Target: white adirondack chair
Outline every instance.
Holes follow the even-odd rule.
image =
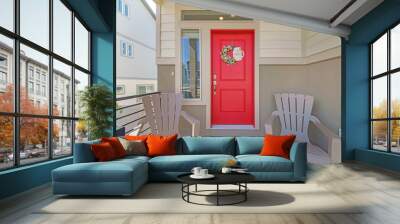
[[[192,136],[198,136],[200,131],[200,124],[198,120],[190,115],[186,112],[181,110],[182,104],[182,93],[161,93],[157,94],[149,95],[142,97],[142,100],[146,116],[145,120],[140,124],[139,132],[141,131],[145,123],[149,122],[151,133],[161,135],[169,135],[178,133],[179,123],[180,117],[184,118],[187,121],[191,124],[192,128]]]
[[[274,111],[265,125],[265,131],[268,135],[273,133],[272,125],[275,118],[279,118],[281,126],[281,135],[293,134],[296,135],[296,141],[310,143],[308,132],[309,123],[311,122],[320,130],[327,140],[327,147],[326,151],[328,154],[332,163],[341,163],[341,138],[321,123],[319,119],[311,114],[313,105],[314,97],[309,95],[285,93],[274,94],[277,108],[277,111]]]

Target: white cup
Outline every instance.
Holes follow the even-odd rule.
[[[222,168],[221,172],[225,174],[228,173],[229,173],[233,170],[231,168],[227,167],[222,167]]]
[[[200,176],[198,175],[202,175],[201,174],[202,167],[195,167],[193,168],[192,168],[191,172],[195,175]]]
[[[200,172],[200,176],[207,176],[208,174],[208,169],[201,169]]]

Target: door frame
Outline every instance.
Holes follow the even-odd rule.
[[[198,29],[200,34],[201,64],[201,98],[193,100],[183,100],[183,105],[192,106],[205,106],[205,129],[210,130],[214,129],[223,130],[260,130],[260,110],[259,103],[260,96],[259,92],[260,88],[259,73],[259,37],[260,23],[256,21],[181,21],[180,12],[183,9],[190,9],[190,7],[176,6],[175,23],[176,28],[175,37],[176,42],[175,53],[175,91],[180,93],[181,87],[181,48],[180,44],[181,32],[184,29]],[[224,30],[222,29],[235,30],[254,30],[254,101],[254,118],[255,122],[254,127],[235,125],[224,127],[212,127],[211,122],[211,71],[211,29]]]
[[[255,61],[255,30],[253,29],[211,29],[210,32],[210,46],[212,46],[212,41],[213,35],[218,34],[230,34],[234,33],[245,34],[249,34],[251,35],[253,39],[252,38],[253,44],[252,42],[253,47],[252,51],[253,55],[253,59],[251,62],[254,67]],[[218,125],[212,124],[213,110],[213,106],[212,102],[213,96],[214,95],[210,94],[210,117],[211,126],[212,128],[216,128],[216,127],[220,129],[225,127],[228,128],[253,128],[255,125],[255,108],[251,108],[253,109],[251,116],[252,116],[253,123],[249,124],[238,125],[236,124]],[[210,75],[210,88],[209,90],[211,94],[212,90],[213,92],[212,87],[213,66],[212,68],[213,63],[213,59],[212,50],[210,49]],[[252,73],[252,89],[250,90],[254,91],[255,85],[255,70],[253,66]],[[255,103],[255,92],[252,92],[252,96],[253,106]]]

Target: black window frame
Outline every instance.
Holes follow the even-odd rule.
[[[370,98],[369,129],[370,133],[369,135],[370,141],[369,139],[370,150],[383,152],[395,154],[400,154],[400,152],[393,152],[392,149],[392,124],[391,126],[392,121],[400,121],[400,117],[392,117],[391,104],[391,82],[392,76],[400,72],[400,67],[391,69],[391,32],[395,27],[400,26],[400,21],[397,21],[382,33],[369,43],[369,90]],[[373,81],[382,77],[386,77],[387,93],[387,109],[387,114],[386,118],[373,118]],[[382,73],[374,75],[373,72],[373,44],[385,35],[387,35],[387,66],[387,70]],[[386,151],[381,150],[374,148],[374,143],[373,122],[377,122],[380,121],[387,121],[387,126]]]
[[[91,41],[92,31],[79,15],[73,9],[65,0],[58,0],[67,8],[71,11],[71,58],[67,59],[53,51],[53,0],[48,0],[49,4],[49,44],[47,49],[20,35],[20,0],[14,0],[13,3],[14,16],[13,21],[13,31],[0,26],[0,35],[12,39],[13,43],[13,66],[11,75],[14,77],[14,87],[13,112],[4,112],[0,111],[0,116],[11,117],[13,121],[13,166],[0,168],[0,172],[26,166],[30,166],[35,164],[47,162],[53,160],[57,160],[73,156],[75,139],[75,132],[76,122],[80,118],[75,116],[75,69],[76,69],[88,75],[89,81],[88,85],[91,86],[93,78],[92,77],[91,67],[92,63],[91,58]],[[49,60],[48,65],[48,83],[47,90],[49,91],[48,100],[48,111],[47,115],[20,113],[20,45],[22,44],[48,56]],[[48,158],[39,161],[25,164],[21,164],[20,159],[20,118],[40,118],[47,119],[48,125],[48,134],[47,139],[48,143]],[[57,60],[71,67],[72,98],[71,101],[72,110],[70,116],[59,116],[53,115],[53,59]],[[71,154],[54,157],[54,148],[52,143],[53,127],[53,122],[59,120],[70,121],[72,125],[71,129]],[[81,23],[88,32],[88,70],[75,63],[75,18]]]

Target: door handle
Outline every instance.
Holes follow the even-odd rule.
[[[213,95],[216,95],[217,89],[217,85],[216,74],[214,74],[213,77],[213,83],[212,81],[213,89]]]

